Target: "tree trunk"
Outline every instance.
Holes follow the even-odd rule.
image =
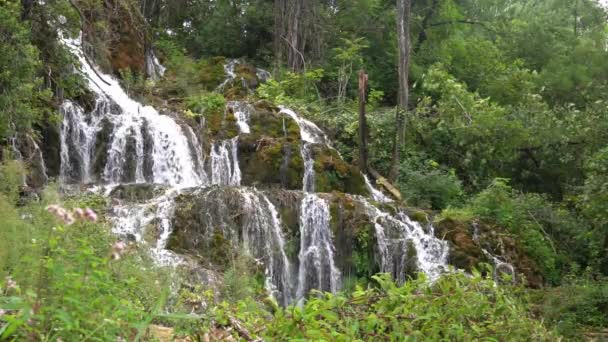
[[[393,149],[391,167],[389,177],[390,182],[395,182],[399,175],[400,155],[401,148],[404,143],[405,131],[405,114],[407,111],[409,96],[408,79],[408,75],[410,55],[410,34],[411,0],[397,0],[397,31],[399,55],[398,68],[399,91],[398,96],[398,104],[396,114],[396,129],[393,144]]]
[[[297,72],[301,70],[302,64],[302,51],[299,50],[302,45],[301,34],[302,34],[301,30],[302,8],[302,0],[289,1],[288,16],[289,16],[288,21],[287,38],[289,47],[288,48],[288,66],[292,71]]]
[[[367,87],[368,77],[364,70],[359,70],[359,86],[358,90],[359,98],[359,167],[363,173],[367,173],[368,167],[368,161],[367,138],[368,132],[367,128],[365,108],[366,100],[366,91]]]
[[[275,64],[274,67],[274,72],[275,76],[278,76],[282,62],[283,50],[284,25],[285,9],[285,4],[284,0],[275,0],[274,3],[273,15],[274,17],[274,40],[273,44]]]

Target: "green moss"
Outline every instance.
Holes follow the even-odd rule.
[[[245,80],[248,84],[253,85],[257,84],[258,79],[257,78],[257,71],[256,69],[253,65],[245,63],[243,64],[238,64],[235,69],[235,72],[237,76]]]
[[[315,179],[316,190],[320,192],[325,192],[338,191],[352,194],[365,195],[370,195],[365,184],[365,180],[357,168],[345,162],[334,149],[319,145],[313,148],[314,160],[315,158],[314,166],[316,174]]]
[[[210,262],[221,267],[227,267],[231,259],[231,255],[233,250],[231,243],[219,232],[214,232],[210,242],[209,250],[204,251],[204,257],[208,258]]]
[[[424,225],[429,223],[428,216],[424,211],[416,210],[412,210],[414,211],[408,212],[408,216],[414,221],[418,222]]]
[[[205,90],[211,91],[217,88],[222,82],[225,78],[225,73],[223,65],[225,64],[225,57],[214,57],[207,60],[201,60],[198,65],[199,71],[198,77],[198,81]]]
[[[222,109],[215,110],[205,114],[205,119],[207,131],[209,136],[213,139],[229,139],[234,137],[238,135],[239,131],[236,119],[232,113],[226,113],[223,107]]]

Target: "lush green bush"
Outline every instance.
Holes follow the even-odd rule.
[[[543,326],[541,322],[532,318],[525,298],[519,295],[517,289],[497,286],[493,281],[482,278],[478,272],[470,276],[459,273],[444,276],[432,285],[422,276],[399,287],[386,275],[373,276],[377,286],[366,289],[359,287],[350,295],[321,293],[314,294],[304,305],[279,309],[272,306],[265,308],[250,301],[244,301],[234,306],[223,304],[215,308],[207,322],[211,327],[233,326],[237,322],[252,334],[270,340],[314,340],[337,341],[370,340],[518,340],[553,341],[558,337]]]
[[[411,156],[401,163],[400,176],[397,183],[403,195],[406,199],[409,205],[438,210],[443,209],[449,206],[457,206],[461,204],[464,195],[461,183],[453,170],[447,170],[432,160],[424,161],[415,156]]]
[[[82,340],[86,339],[113,340],[118,336],[132,340],[138,333],[142,333],[163,302],[166,280],[161,272],[154,267],[146,254],[137,251],[137,247],[124,245],[111,234],[107,224],[92,221],[100,217],[79,218],[79,210],[74,208],[87,206],[93,202],[88,196],[81,202],[74,197],[68,202],[75,207],[60,208],[57,194],[50,190],[43,195],[40,203],[28,203],[16,209],[12,195],[21,183],[14,181],[12,187],[5,187],[0,194],[0,214],[2,221],[0,228],[0,339],[65,340]],[[2,179],[9,179],[14,167],[8,168],[5,163],[0,172]]]
[[[216,113],[224,111],[226,103],[226,101],[223,95],[218,93],[203,93],[203,94],[187,97],[186,103],[188,111],[187,113],[191,116],[202,116]]]
[[[555,326],[559,333],[568,338],[580,338],[582,331],[587,330],[600,329],[608,326],[608,280],[604,278],[595,280],[588,277],[576,275],[571,277],[567,277],[566,283],[558,287],[545,289],[541,291],[537,291],[532,297],[537,304],[540,315],[550,324]]]

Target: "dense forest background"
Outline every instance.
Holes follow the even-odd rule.
[[[544,280],[540,289],[496,289],[479,278],[474,285],[454,275],[447,278],[443,296],[453,296],[447,286],[463,289],[454,305],[464,308],[467,301],[506,303],[512,321],[522,312],[543,320],[549,331],[580,339],[582,331],[604,329],[608,321],[608,61],[608,11],[595,0],[314,0],[242,0],[220,1],[192,0],[0,0],[0,143],[5,147],[0,176],[0,226],[8,227],[0,235],[0,275],[17,277],[19,267],[49,271],[22,274],[23,292],[11,290],[11,278],[0,279],[0,304],[9,303],[16,310],[29,304],[35,317],[44,297],[50,310],[38,324],[29,324],[30,314],[9,316],[0,305],[0,338],[42,336],[63,324],[64,328],[88,316],[76,336],[97,335],[93,317],[76,302],[63,302],[59,297],[70,295],[80,300],[79,291],[102,300],[83,307],[93,311],[125,301],[120,319],[150,323],[159,313],[157,298],[167,297],[157,284],[170,281],[147,274],[136,266],[147,261],[133,255],[124,266],[106,265],[104,246],[111,244],[109,234],[95,233],[97,223],[82,222],[83,228],[76,237],[46,235],[51,218],[26,224],[19,219],[23,207],[43,212],[41,205],[23,200],[22,167],[12,160],[10,146],[15,136],[26,131],[40,139],[62,119],[57,108],[64,98],[87,102],[84,80],[73,72],[73,59],[58,41],[59,34],[82,34],[89,58],[118,77],[131,95],[151,104],[163,103],[192,117],[222,107],[232,95],[213,92],[224,76],[223,62],[228,58],[237,58],[270,71],[273,77],[247,96],[292,107],[323,128],[347,162],[360,164],[358,74],[363,69],[370,81],[365,92],[369,167],[386,176],[403,196],[408,206],[424,209],[445,220],[490,222],[512,237],[533,260]],[[366,316],[369,312],[399,307],[392,296],[419,297],[418,280],[402,290],[391,287],[384,278],[378,278],[381,290],[354,290],[367,304],[353,308],[351,317],[364,317],[376,332],[380,324],[391,325],[390,318]],[[289,329],[277,322],[267,336],[285,337],[306,323],[311,330],[301,335],[310,338],[339,328],[329,328],[308,317],[292,318]],[[237,317],[253,326],[260,323],[249,302],[239,302],[241,306],[222,307],[212,324]],[[348,298],[336,297],[306,305],[315,314],[332,311]],[[167,69],[164,78],[154,78],[144,65],[152,50]],[[50,255],[63,258],[70,247],[80,251],[70,256],[72,271],[61,271]],[[82,268],[99,269],[94,283],[74,285]],[[242,280],[243,267],[234,269],[232,289]],[[45,288],[45,280],[58,276],[58,287]],[[122,324],[109,322],[117,330],[98,330],[115,337]],[[37,249],[30,246],[32,238],[50,243]],[[386,302],[376,301],[375,291],[385,291]],[[185,318],[175,315],[161,317],[164,323]],[[99,198],[78,199],[93,207]],[[234,294],[235,304],[252,293]],[[109,318],[117,312],[101,310],[98,315]],[[501,321],[502,312],[486,312]],[[442,327],[428,326],[427,336]],[[146,290],[134,283],[145,278]],[[490,336],[497,331],[482,324]],[[7,328],[24,329],[20,336]],[[459,316],[455,310],[440,317]],[[55,193],[45,202],[59,201]],[[197,326],[188,320],[184,330]],[[63,312],[69,306],[78,314]]]

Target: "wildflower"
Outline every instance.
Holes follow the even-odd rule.
[[[5,278],[6,284],[6,290],[16,289],[17,287],[17,283],[13,280],[11,276],[10,275]]]
[[[70,225],[74,223],[76,221],[72,213],[68,212],[66,212],[63,219],[66,224],[66,225]]]
[[[84,218],[92,222],[96,222],[97,220],[97,215],[92,209],[87,207],[84,211]]]
[[[75,214],[76,219],[85,219],[85,211],[81,208],[74,208],[73,211],[74,216]]]
[[[125,242],[121,240],[117,240],[112,246],[111,249],[111,253],[112,259],[116,260],[120,259],[121,255],[123,254],[125,249],[127,246]]]
[[[56,214],[57,212],[60,208],[61,207],[55,204],[54,205],[50,205],[45,208],[46,211],[52,214]]]
[[[2,309],[0,309],[0,318],[5,315],[7,311]]]

